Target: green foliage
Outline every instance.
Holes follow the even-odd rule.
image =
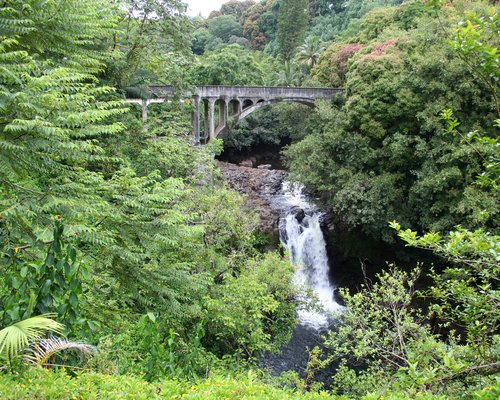
[[[199,55],[203,54],[207,45],[212,38],[208,30],[202,27],[196,30],[193,34],[191,41],[191,48],[194,54]]]
[[[260,59],[255,55],[236,44],[232,44],[224,47],[224,51],[210,52],[205,54],[200,64],[196,65],[191,72],[191,83],[198,85],[262,85],[267,74],[268,69],[273,68],[268,59]]]
[[[273,82],[276,86],[291,87],[300,87],[304,78],[304,74],[297,65],[291,62],[285,62],[274,78]]]
[[[462,132],[491,132],[491,120],[494,101],[487,86],[478,80],[471,81],[469,68],[451,49],[443,25],[451,31],[459,10],[450,11],[448,19],[440,22],[427,15],[420,16],[408,31],[402,31],[399,26],[401,11],[380,11],[367,16],[346,44],[332,45],[318,64],[315,73],[323,82],[336,85],[345,83],[347,90],[346,105],[339,109],[320,109],[315,123],[310,128],[311,135],[288,149],[286,155],[292,174],[299,180],[321,192],[327,204],[334,212],[338,225],[347,230],[360,228],[367,234],[390,241],[392,236],[386,227],[386,221],[396,219],[404,226],[437,231],[449,230],[459,223],[468,229],[477,224],[486,227],[495,227],[497,195],[491,190],[479,187],[476,182],[477,175],[492,179],[496,166],[496,147],[479,145],[471,136],[470,146],[464,146],[459,137],[451,135],[439,116],[444,108],[452,108],[458,120],[463,121]],[[381,13],[394,22],[381,26],[375,17]],[[493,131],[486,140],[495,140]],[[352,44],[354,38],[364,45]],[[486,173],[489,167],[493,174]]]
[[[228,42],[231,36],[242,36],[243,34],[242,27],[239,23],[234,16],[228,15],[223,15],[210,19],[208,22],[208,30],[210,34],[214,37],[219,38],[224,42]]]
[[[194,334],[187,343],[173,328],[167,328],[161,317],[149,312],[141,317],[137,323],[129,327],[123,325],[118,335],[114,334],[108,338],[102,339],[103,343],[109,342],[102,349],[103,353],[121,374],[132,373],[142,375],[146,381],[158,381],[168,377],[173,378],[192,379],[205,372],[206,362],[204,358],[205,351],[200,343],[205,334],[202,321],[194,327]]]
[[[285,62],[289,62],[293,58],[297,48],[303,41],[307,27],[309,15],[307,11],[308,7],[308,2],[305,0],[283,0],[280,4],[280,10],[278,20],[277,40],[281,56]]]
[[[297,60],[301,63],[306,65],[311,68],[315,67],[321,54],[325,49],[319,37],[317,36],[309,36],[305,41],[298,49]]]
[[[234,0],[230,0],[221,5],[220,12],[224,15],[233,15],[238,18],[242,16],[246,10],[254,5],[256,3],[252,0],[246,0],[242,1]]]
[[[329,360],[324,358],[322,350],[317,345],[312,349],[306,348],[309,357],[304,372],[300,376],[297,371],[289,370],[291,371],[286,371],[280,374],[278,381],[284,385],[292,387],[301,392],[312,391],[318,391],[323,387],[324,383],[319,381],[314,381],[315,373],[324,368],[327,367],[330,362]]]
[[[0,330],[0,357],[10,364],[16,357],[30,342],[39,339],[45,334],[49,332],[62,333],[65,326],[53,320],[54,314],[46,314],[25,319],[24,319],[8,326]]]
[[[7,325],[29,318],[33,315],[46,314],[53,314],[73,332],[85,321],[81,313],[82,282],[86,274],[88,278],[88,270],[86,265],[76,261],[77,251],[63,236],[64,227],[60,219],[54,221],[53,238],[48,246],[47,254],[43,261],[30,261],[29,246],[16,247],[9,255],[4,256],[3,274],[7,277],[3,282],[2,292],[5,293],[0,299],[2,311],[1,316],[2,325]]]
[[[333,43],[319,58],[317,68],[312,72],[323,84],[327,84],[333,87],[343,87],[346,82],[348,67],[349,62],[356,53],[361,50],[362,46],[354,43],[342,44]]]
[[[268,254],[262,259],[251,262],[240,272],[235,276],[227,275],[222,285],[213,288],[212,297],[205,300],[208,321],[206,330],[208,338],[215,337],[218,344],[216,351],[233,353],[240,357],[252,357],[265,350],[278,349],[279,345],[289,340],[294,324],[296,303],[290,300],[294,294],[289,285],[293,271],[289,261],[280,258],[277,254]]]
[[[473,75],[485,83],[494,99],[497,116],[500,116],[498,92],[500,73],[500,59],[498,53],[499,24],[498,13],[496,9],[491,9],[486,16],[481,16],[476,13],[469,14],[466,20],[460,22],[455,32],[455,37],[451,43],[453,48],[470,69]],[[500,119],[495,119],[493,127],[488,127],[486,135],[476,130],[469,132],[466,136],[462,135],[462,143],[469,145],[482,155],[484,170],[478,178],[478,184],[482,187],[498,193],[498,181],[500,174],[499,149],[495,127],[500,127]],[[454,135],[459,134],[457,129],[459,122],[453,118],[452,110],[445,110],[442,114],[443,119],[448,123],[448,131]]]
[[[107,375],[91,373],[84,373],[72,378],[63,371],[50,372],[32,369],[19,377],[8,375],[0,375],[0,398],[33,398],[57,400],[67,399],[72,397],[93,399],[104,398],[112,400],[116,400],[126,397],[140,400],[163,399],[176,399],[180,398],[206,400],[216,400],[228,398],[235,399],[278,400],[303,400],[332,399],[327,393],[309,393],[301,394],[285,389],[280,389],[261,382],[255,372],[250,372],[230,378],[223,374],[212,376],[194,383],[181,380],[165,380],[160,383],[149,383],[137,377],[128,375]]]
[[[218,140],[204,147],[190,147],[184,108],[169,104],[152,108],[149,126],[143,127],[128,112],[112,88],[103,86],[99,77],[141,96],[148,94],[141,86],[155,80],[178,80],[178,86],[183,87],[188,57],[183,51],[185,20],[177,15],[182,5],[175,1],[130,1],[115,7],[104,1],[77,2],[53,1],[46,10],[35,0],[25,3],[15,1],[0,14],[2,41],[0,48],[0,116],[0,181],[0,233],[4,276],[0,288],[3,321],[6,325],[36,312],[55,311],[71,332],[92,342],[116,337],[114,356],[105,350],[100,359],[105,366],[114,361],[124,371],[145,374],[150,381],[169,375],[191,377],[220,362],[217,357],[233,359],[233,350],[212,335],[213,341],[206,341],[204,334],[207,303],[220,301],[225,292],[218,287],[236,288],[239,277],[263,297],[256,303],[282,296],[290,288],[288,279],[256,287],[265,278],[247,271],[253,267],[255,217],[244,209],[242,197],[226,189],[213,170],[213,154],[221,150]],[[273,63],[263,56],[251,54],[232,44],[224,58],[215,53],[207,54],[208,66],[199,73],[208,80],[234,79],[234,83],[259,83]],[[255,350],[288,333],[294,319],[275,301],[272,309],[265,309],[278,321],[274,326],[265,322],[264,310],[255,324],[266,334],[232,338]],[[232,290],[232,299],[243,304],[244,293]],[[116,334],[116,326],[124,328],[121,336]],[[88,265],[93,273],[82,276]],[[54,237],[50,234],[56,214]],[[51,348],[67,346],[61,342]],[[217,356],[207,351],[217,349]],[[147,316],[136,322],[139,315]]]
[[[245,37],[250,41],[252,50],[263,50],[267,43],[271,43],[276,34],[279,5],[279,1],[270,0],[266,1],[258,2],[254,5],[248,8],[243,14],[240,20],[243,26],[243,32]]]
[[[452,43],[453,47],[457,53],[471,69],[474,76],[478,77],[488,86],[495,101],[497,116],[500,117],[500,101],[498,98],[498,93],[500,78],[500,55],[498,51],[498,47],[500,34],[500,18],[496,9],[492,8],[487,15],[482,16],[475,13],[468,14],[466,19],[460,22],[455,32],[455,37]]]
[[[97,141],[99,137],[113,135],[123,129],[123,125],[115,119],[125,111],[121,102],[103,100],[112,92],[112,88],[99,86],[93,72],[102,67],[103,53],[85,49],[94,44],[85,38],[92,36],[97,41],[110,32],[109,27],[113,20],[108,11],[102,13],[102,18],[96,16],[103,1],[90,1],[83,9],[81,2],[51,2],[50,8],[34,7],[23,24],[34,26],[33,30],[5,38],[0,49],[1,68],[9,73],[2,74],[0,89],[2,101],[0,112],[1,123],[0,132],[2,153],[0,159],[1,201],[2,225],[10,241],[5,244],[8,250],[25,243],[33,245],[36,240],[48,241],[52,216],[71,209],[71,214],[95,215],[95,208],[89,206],[97,196],[85,187],[91,183],[97,186],[102,182],[102,177],[94,171],[99,163],[110,161]],[[71,6],[81,14],[81,23],[67,24],[59,30],[56,22],[65,19]],[[54,52],[32,43],[32,34],[39,38],[52,37],[51,42],[55,47]],[[10,12],[4,15],[4,22],[29,9],[14,1]],[[46,16],[46,12],[53,13],[55,28],[40,23]],[[74,29],[70,34],[65,31],[70,27]],[[65,62],[74,58],[79,58],[73,62]],[[55,43],[65,42],[64,46]],[[39,54],[43,50],[43,58]]]
[[[266,107],[248,116],[235,127],[231,129],[230,133],[224,137],[224,149],[244,150],[255,148],[261,145],[282,147],[288,144],[292,141],[296,141],[303,138],[305,125],[312,112],[311,108],[300,104],[283,102],[274,104],[270,107]]]
[[[11,48],[14,42],[16,50],[28,53],[16,53],[23,58],[23,62],[30,62],[26,58],[28,54],[36,54],[43,60],[52,59],[58,59],[58,67],[63,68],[73,68],[95,73],[101,69],[105,56],[99,47],[99,42],[115,32],[116,17],[113,9],[106,0],[93,0],[83,3],[77,0],[57,0],[48,2],[43,0],[12,0],[2,5],[0,13],[0,34],[2,38],[2,53],[7,48]],[[15,78],[11,70],[4,77]],[[7,53],[2,58],[3,62],[7,61]],[[16,81],[21,84],[21,79]]]
[[[495,358],[498,337],[497,333],[498,325],[498,314],[496,308],[499,298],[496,286],[498,282],[500,254],[500,237],[486,233],[482,230],[470,231],[460,228],[452,232],[444,239],[439,233],[428,233],[421,236],[409,229],[403,230],[398,223],[394,222],[390,226],[397,230],[399,237],[409,246],[429,249],[453,262],[456,266],[447,268],[440,274],[435,273],[431,274],[436,284],[430,288],[429,293],[436,301],[431,308],[436,315],[444,321],[447,326],[458,326],[463,333],[465,340],[485,357]]]
[[[242,24],[243,18],[242,16],[245,11],[254,4],[253,1],[241,2],[235,1],[231,1],[222,5],[221,12],[213,12],[203,25],[194,32],[192,37],[191,48],[195,54],[201,55],[206,51],[214,51],[221,50],[226,44],[238,44],[244,48],[250,48],[250,40],[244,37]]]
[[[351,33],[358,29],[358,25],[362,18],[371,11],[386,7],[402,4],[403,0],[351,0],[347,2],[339,0],[321,0],[317,2],[318,4],[318,12],[310,23],[309,34],[320,36],[323,41],[327,41],[345,36],[345,32]],[[380,21],[380,28],[384,28],[384,23]],[[408,3],[413,5],[413,2]]]
[[[228,326],[220,330],[208,340],[203,340],[203,348],[200,344],[203,337],[203,321],[206,317],[208,304],[217,304],[230,293],[234,302],[246,303],[245,292],[225,292],[226,279],[232,282],[236,289],[240,285],[257,285],[240,270],[246,265],[248,256],[253,252],[252,230],[255,225],[252,215],[242,209],[242,199],[234,193],[219,187],[215,190],[210,181],[204,181],[205,188],[197,186],[195,190],[186,190],[178,200],[179,208],[193,226],[186,226],[184,217],[175,228],[175,233],[167,242],[160,236],[161,230],[156,226],[137,233],[149,242],[144,244],[144,262],[136,264],[125,258],[121,264],[116,258],[110,267],[123,292],[121,296],[109,291],[110,277],[101,272],[96,280],[98,299],[105,304],[97,304],[99,310],[108,303],[108,312],[100,317],[102,324],[113,329],[112,324],[121,325],[114,314],[120,306],[120,302],[126,301],[127,308],[136,312],[154,310],[159,315],[154,321],[145,317],[132,331],[125,324],[122,328],[125,336],[117,339],[113,345],[122,355],[117,361],[121,371],[132,371],[145,373],[149,379],[156,379],[165,375],[188,377],[202,372],[216,363],[216,357],[206,352],[216,350],[218,356],[232,355],[234,348],[225,344],[226,335],[233,332]],[[242,331],[242,338],[231,336],[231,340],[243,341],[252,348],[287,333],[294,321],[279,317],[276,324],[267,328],[273,334],[263,337],[253,333],[248,339]],[[274,294],[274,286],[261,284],[257,293],[262,296],[258,303]],[[219,310],[213,319],[234,317]],[[283,278],[281,291],[289,287],[289,281]],[[157,243],[151,243],[152,237],[147,234],[148,230],[154,232]],[[244,359],[254,354],[242,354]],[[112,360],[115,353],[108,350]],[[248,274],[253,273],[250,264]],[[177,212],[173,208],[168,214]]]
[[[441,10],[436,2],[425,8],[420,1],[381,10],[400,1],[276,1],[227,3],[192,35],[191,48],[201,56],[195,61],[190,52],[188,32],[196,29],[181,15],[185,5],[176,0],[78,1],[12,0],[0,9],[0,241],[3,269],[0,291],[2,325],[12,325],[0,332],[0,350],[9,361],[48,325],[45,320],[30,332],[30,319],[18,322],[36,313],[53,311],[74,335],[99,343],[101,350],[88,365],[95,370],[140,375],[155,385],[131,377],[84,374],[71,379],[62,372],[27,371],[16,378],[7,374],[0,376],[0,398],[120,398],[327,398],[328,394],[300,394],[260,384],[252,373],[232,380],[217,375],[198,381],[199,376],[246,369],[263,351],[276,350],[289,338],[294,325],[295,291],[289,286],[294,268],[277,254],[259,254],[260,240],[255,216],[244,207],[242,198],[225,187],[214,168],[213,154],[221,150],[219,140],[195,149],[189,144],[187,107],[171,103],[152,106],[149,124],[142,126],[106,82],[134,96],[147,97],[149,83],[172,83],[182,91],[191,84],[280,85],[323,84],[347,87],[347,104],[340,109],[323,103],[311,119],[296,106],[280,105],[245,123],[257,136],[238,143],[249,147],[259,140],[280,145],[309,136],[286,151],[294,175],[320,192],[334,212],[341,229],[362,227],[366,232],[389,239],[385,221],[395,219],[415,229],[444,229],[462,223],[449,237],[400,230],[400,236],[412,245],[431,249],[460,265],[432,274],[433,286],[424,294],[433,300],[426,314],[413,307],[415,276],[396,270],[380,275],[381,283],[369,284],[358,294],[343,293],[348,306],[337,332],[330,334],[326,344],[343,360],[335,378],[339,390],[359,398],[393,398],[454,396],[492,398],[499,392],[493,376],[498,367],[498,236],[484,232],[497,229],[498,169],[497,128],[489,126],[497,105],[498,24],[496,11],[474,4],[475,14],[462,18],[460,4]],[[85,345],[51,338],[36,348],[32,358],[43,364],[56,351]],[[301,389],[313,387],[312,372],[329,362],[314,348]],[[272,56],[279,48],[286,62],[298,51],[297,63],[287,62],[279,72]],[[309,12],[317,17],[303,46]],[[336,41],[317,62],[324,41],[336,37]],[[452,26],[458,26],[448,47]],[[268,55],[244,49],[265,49]],[[51,321],[52,330],[60,330],[60,324]],[[436,319],[433,327],[423,314]],[[275,128],[284,122],[293,127]]]
[[[416,321],[419,317],[410,307],[415,292],[414,284],[418,274],[418,270],[408,275],[393,268],[390,272],[386,272],[379,276],[380,283],[364,286],[360,292],[351,296],[347,290],[342,290],[341,295],[346,305],[346,311],[339,316],[338,328],[330,333],[324,345],[333,351],[333,357],[343,360],[335,377],[336,384],[344,390],[351,391],[359,395],[377,388],[386,389],[387,382],[381,379],[384,375],[391,376],[401,368],[407,367],[410,362],[408,353],[414,351],[411,347],[414,342],[418,343],[422,342],[425,336],[425,329]],[[347,357],[352,357],[357,363],[364,362],[368,367],[358,374],[350,375],[354,372],[346,365]]]
[[[490,330],[483,339],[484,348],[473,342],[459,343],[453,331],[443,338],[433,333],[420,311],[413,306],[415,294],[415,283],[418,271],[408,274],[393,268],[378,276],[379,282],[372,284],[367,282],[360,292],[353,295],[344,290],[342,296],[346,303],[346,310],[339,317],[339,324],[335,331],[330,333],[325,343],[332,353],[331,357],[340,359],[341,363],[334,378],[335,383],[338,388],[357,397],[367,393],[376,393],[380,396],[392,391],[402,391],[409,397],[413,397],[420,393],[454,398],[458,397],[469,398],[475,392],[495,384],[495,374],[498,364],[494,359],[499,355],[498,338]],[[488,319],[476,313],[476,324],[484,326]],[[442,300],[447,304],[454,307],[456,298],[443,296]],[[447,278],[440,282],[449,288],[453,287]],[[441,317],[449,317],[441,308],[437,315]],[[438,308],[430,308],[434,313]],[[360,366],[354,369],[355,364]]]
[[[188,31],[191,27],[186,18],[182,17],[181,13],[185,10],[185,4],[177,0],[126,0],[118,2],[120,8],[117,34],[107,38],[106,43],[112,51],[113,58],[108,61],[107,72],[107,79],[119,88],[124,89],[133,94],[139,91],[143,96],[147,90],[147,85],[160,82],[177,86],[182,86],[185,76],[185,69],[190,62],[190,58],[186,51],[189,47]]]

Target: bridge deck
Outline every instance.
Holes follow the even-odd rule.
[[[219,98],[224,96],[230,98],[237,97],[260,98],[275,98],[279,97],[294,98],[331,98],[334,94],[344,92],[344,89],[334,88],[287,87],[250,86],[227,86],[221,85],[215,86],[206,85],[208,86],[198,86],[192,91],[186,91],[185,97],[189,97],[196,95],[206,98],[213,97]],[[151,93],[156,97],[171,97],[175,95],[177,90],[172,86],[156,86],[150,86]]]

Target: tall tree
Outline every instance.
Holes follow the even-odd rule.
[[[302,64],[304,64],[311,68],[315,67],[318,61],[321,54],[325,49],[325,47],[318,36],[309,36],[302,45],[298,49],[299,52],[297,56],[298,61]]]
[[[169,74],[165,74],[165,65],[180,65],[185,61],[179,59],[182,51],[189,48],[188,37],[186,33],[190,26],[183,14],[186,5],[177,0],[116,0],[121,12],[117,31],[114,35],[110,44],[114,52],[114,59],[107,62],[107,80],[118,88],[125,88],[132,95],[136,97],[145,95],[144,89],[151,83],[173,84],[182,80],[178,75],[178,71],[174,72],[175,68],[169,68]]]
[[[294,55],[297,47],[303,42],[307,27],[309,18],[308,10],[309,4],[308,0],[284,0],[281,5],[278,20],[278,24],[277,39],[280,52],[281,55],[286,62],[290,61]]]

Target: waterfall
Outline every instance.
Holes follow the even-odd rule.
[[[297,311],[300,324],[309,327],[316,329],[327,326],[332,312],[342,310],[342,306],[334,300],[334,288],[329,278],[329,266],[325,241],[320,224],[321,213],[313,204],[309,203],[302,191],[302,187],[285,182],[283,186],[283,192],[282,205],[288,205],[283,210],[280,220],[280,239],[282,244],[287,251],[292,262],[297,266],[294,276],[294,283],[310,290],[323,310],[311,309],[311,299],[303,299],[306,305]]]

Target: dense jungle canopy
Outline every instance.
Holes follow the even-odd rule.
[[[500,21],[497,1],[437,0],[231,0],[205,18],[185,16],[186,5],[176,0],[2,0],[0,12],[0,398],[66,399],[71,398],[330,399],[497,399],[500,395],[499,371],[500,151]],[[340,231],[356,232],[382,244],[427,249],[441,261],[437,267],[416,262],[410,270],[391,264],[373,280],[360,285],[357,291],[340,289],[346,308],[324,339],[324,350],[311,349],[306,373],[287,372],[276,378],[260,368],[259,359],[267,352],[276,352],[290,339],[305,289],[291,283],[294,267],[259,228],[258,216],[222,178],[213,157],[223,151],[256,151],[277,148],[292,179],[303,183],[319,199]],[[198,85],[241,85],[345,88],[345,95],[331,102],[322,101],[312,110],[297,104],[277,103],[247,117],[226,136],[195,147],[191,135],[191,102],[172,101],[150,107],[150,119],[144,123],[136,106],[125,102],[126,97],[149,98],[149,85],[173,85],[179,95]],[[330,368],[333,381],[323,389],[314,373]]]

